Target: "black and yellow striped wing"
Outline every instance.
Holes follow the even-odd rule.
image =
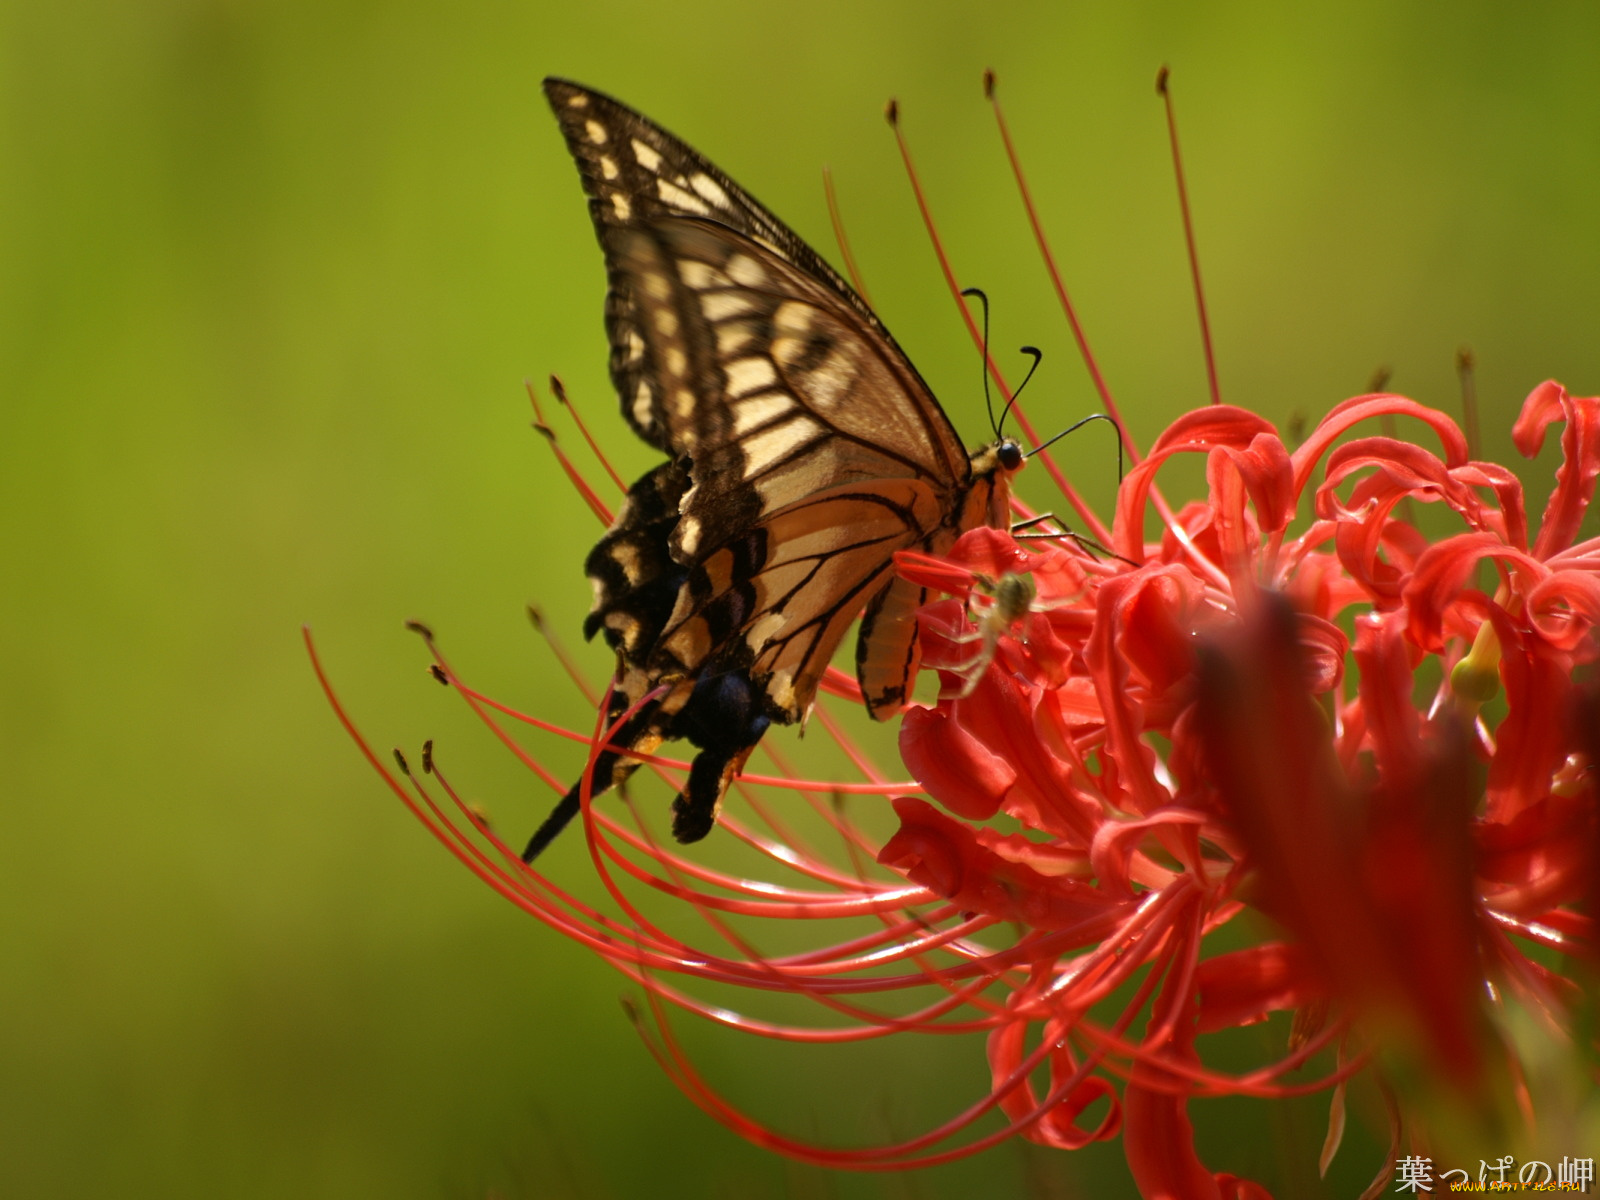
[[[624,508],[586,563],[596,594],[586,633],[603,632],[620,657],[616,709],[619,714],[666,680],[672,689],[637,714],[620,740],[633,749],[650,749],[666,738],[687,738],[702,750],[677,809],[676,835],[692,841],[711,828],[716,802],[769,723],[803,720],[830,659],[856,616],[867,610],[857,651],[858,672],[870,712],[881,718],[900,710],[916,663],[914,612],[922,593],[893,576],[892,553],[908,547],[940,549],[969,525],[1005,519],[1005,473],[984,461],[978,471],[928,388],[869,307],[813,250],[711,163],[642,115],[592,90],[551,78],[544,85],[583,180],[608,272],[606,315],[611,373],[629,424],[670,459],[635,485]],[[603,791],[629,770],[627,760],[613,757],[596,770],[591,786]],[[559,807],[530,847],[530,857],[565,823]]]

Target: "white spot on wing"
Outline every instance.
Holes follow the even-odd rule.
[[[621,569],[629,584],[637,584],[640,578],[640,562],[637,548],[628,542],[620,541],[613,544],[610,549],[611,557]]]
[[[737,283],[747,287],[761,287],[768,284],[768,274],[754,258],[743,254],[735,254],[728,259],[725,269],[728,275]]]
[[[655,149],[639,139],[635,138],[631,140],[631,147],[636,159],[645,170],[654,173],[658,171],[661,161],[661,156]]]
[[[777,382],[776,372],[771,362],[763,356],[753,356],[734,360],[724,365],[730,396],[736,398],[762,390]]]
[[[687,369],[687,356],[681,347],[674,345],[667,348],[665,355],[666,366],[669,373],[676,376],[681,376],[685,374]]]
[[[726,209],[731,206],[726,192],[714,179],[703,173],[696,173],[689,178],[690,185],[701,198],[716,207]]]
[[[648,382],[641,380],[637,386],[631,408],[635,424],[644,429],[651,429],[654,424],[653,410],[654,406],[654,396],[652,388]]]
[[[714,326],[719,354],[726,358],[738,356],[751,347],[755,340],[755,333],[746,322],[727,322]]]
[[[657,192],[662,201],[683,211],[703,216],[712,216],[712,210],[698,197],[664,178],[657,178]]]
[[[794,406],[790,398],[781,393],[765,393],[739,402],[734,406],[735,436],[741,437],[750,431],[793,410]]]
[[[620,192],[614,192],[610,197],[615,216],[618,221],[625,222],[631,220],[631,205],[627,197]]]
[[[810,419],[798,417],[763,432],[753,434],[739,444],[745,459],[744,469],[745,477],[750,478],[800,448],[822,431],[822,427]]]
[[[688,418],[693,412],[698,402],[694,392],[686,387],[679,387],[674,391],[673,400],[676,413],[683,418]]]
[[[667,337],[672,337],[677,334],[679,327],[679,320],[676,313],[669,308],[662,307],[656,310],[653,317],[654,323],[658,332]]]
[[[615,180],[619,174],[619,170],[614,159],[609,156],[600,156],[599,163],[603,177],[607,180]]]
[[[697,291],[716,286],[726,286],[730,281],[709,264],[697,259],[681,259],[678,263],[679,274],[686,285]]]
[[[777,706],[792,714],[798,705],[793,684],[793,672],[787,669],[774,671],[768,682],[767,687],[769,697]]]
[[[680,519],[676,529],[679,545],[683,553],[692,556],[697,552],[702,531],[702,526],[698,519],[692,516],[685,516]]]
[[[588,107],[589,99],[587,95],[580,93],[574,93],[569,97],[567,102],[570,107],[577,109],[583,109]]]
[[[659,301],[667,301],[672,296],[672,287],[670,282],[662,273],[655,271],[651,271],[643,276],[643,286],[646,293],[651,297]]]
[[[608,132],[602,123],[594,119],[590,119],[585,122],[585,127],[588,138],[594,145],[604,145],[608,139]]]
[[[791,300],[780,305],[773,314],[772,323],[776,334],[802,337],[810,332],[815,314],[811,306],[803,302]]]
[[[787,620],[781,612],[769,612],[751,624],[746,634],[746,642],[752,651],[759,654],[767,642],[780,631]]]
[[[708,320],[717,322],[745,315],[755,310],[756,306],[750,297],[738,291],[709,291],[700,296],[701,307]]]
[[[806,375],[802,391],[819,412],[828,412],[852,395],[856,374],[853,369],[853,360],[836,349],[817,369]]]

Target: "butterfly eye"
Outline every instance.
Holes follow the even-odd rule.
[[[1025,456],[1020,446],[1015,442],[1008,439],[999,443],[996,449],[996,455],[1000,466],[1007,471],[1016,471],[1022,466]]]

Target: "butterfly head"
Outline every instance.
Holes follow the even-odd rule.
[[[960,523],[962,530],[981,525],[1008,529],[1010,521],[1010,480],[1026,463],[1026,455],[1019,443],[1008,437],[1002,437],[971,454],[970,466],[972,484]]]

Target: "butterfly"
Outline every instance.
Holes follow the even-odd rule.
[[[578,812],[585,784],[593,796],[619,784],[665,740],[683,739],[697,748],[685,787],[673,803],[673,834],[679,842],[695,842],[711,831],[723,795],[769,726],[804,721],[831,657],[859,614],[856,672],[868,713],[882,721],[903,708],[919,661],[914,615],[927,593],[894,573],[893,554],[902,548],[941,554],[968,528],[1009,524],[1010,480],[1026,458],[1017,442],[1002,438],[969,455],[925,382],[866,303],[797,235],[707,159],[652,121],[606,95],[562,79],[547,78],[543,86],[581,177],[609,277],[605,313],[612,376],[626,420],[643,440],[669,457],[634,483],[612,525],[585,561],[595,597],[584,635],[602,634],[618,660],[608,711],[609,741],[533,836],[522,858],[531,862]]]

